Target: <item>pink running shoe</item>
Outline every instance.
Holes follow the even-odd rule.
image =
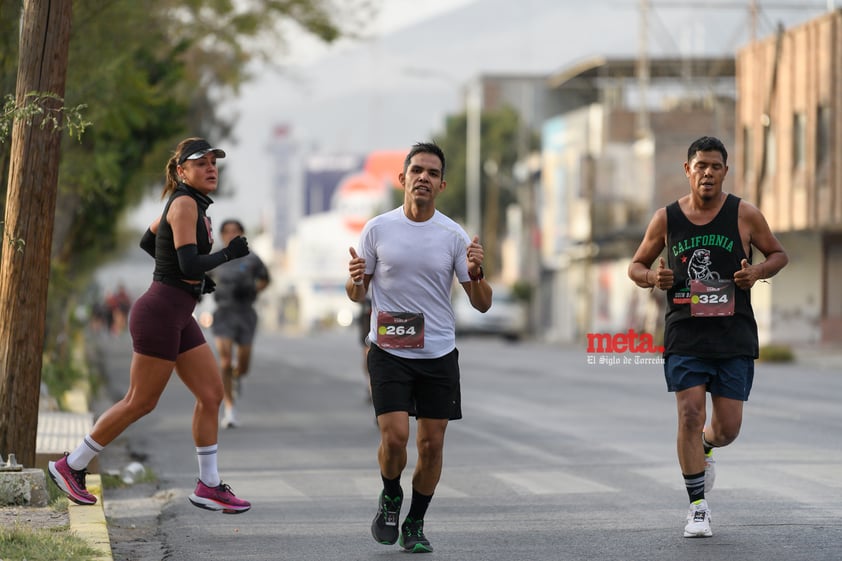
[[[210,487],[206,485],[200,480],[198,480],[196,489],[189,497],[190,502],[197,507],[214,511],[221,511],[226,514],[237,514],[245,512],[251,508],[251,504],[247,501],[237,498],[227,484],[220,483],[218,487]]]
[[[97,503],[97,498],[86,490],[86,469],[75,470],[70,467],[67,462],[67,452],[64,457],[57,461],[48,463],[48,471],[51,478],[59,489],[67,495],[68,499],[80,505],[91,505]]]

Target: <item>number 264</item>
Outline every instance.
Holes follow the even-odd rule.
[[[386,335],[395,335],[399,336],[404,335],[414,335],[416,332],[414,326],[396,326],[392,325],[390,326],[386,326]]]

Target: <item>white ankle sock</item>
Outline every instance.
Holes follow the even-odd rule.
[[[215,444],[210,446],[196,447],[197,458],[199,465],[199,479],[206,485],[210,487],[217,487],[220,483],[217,460],[218,445]]]
[[[93,440],[90,434],[87,434],[77,448],[68,455],[67,462],[71,469],[78,470],[85,469],[92,460],[97,457],[104,447]]]

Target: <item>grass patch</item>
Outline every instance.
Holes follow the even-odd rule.
[[[766,362],[792,362],[795,358],[794,353],[790,347],[786,345],[781,345],[771,344],[760,347],[759,360]]]
[[[50,507],[59,512],[66,512],[68,509],[69,501],[66,496],[55,484],[47,474],[46,478],[47,482],[46,489],[48,494]]]
[[[53,561],[57,560],[70,561],[87,561],[99,553],[80,538],[68,532],[67,527],[60,527],[49,530],[34,529],[16,524],[10,528],[0,528],[0,549],[3,561]]]
[[[55,511],[63,513],[68,511],[69,505],[69,500],[63,493],[59,496],[55,497],[51,497],[49,505]]]

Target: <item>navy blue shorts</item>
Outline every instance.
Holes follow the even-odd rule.
[[[707,391],[714,395],[747,402],[751,390],[754,374],[754,358],[745,356],[717,359],[705,359],[697,357],[673,354],[667,356],[664,365],[665,378],[669,392],[674,392],[705,384]]]
[[[376,415],[397,411],[404,411],[419,418],[442,419],[456,420],[462,418],[461,404],[460,377],[457,348],[442,357],[431,359],[410,359],[396,356],[382,349],[375,344],[371,344],[367,359],[371,382],[372,400]]]
[[[133,343],[133,350],[139,354],[174,361],[181,354],[206,342],[201,329],[192,314],[198,300],[194,296],[180,288],[154,280],[150,287],[132,306],[129,318],[129,327]]]

